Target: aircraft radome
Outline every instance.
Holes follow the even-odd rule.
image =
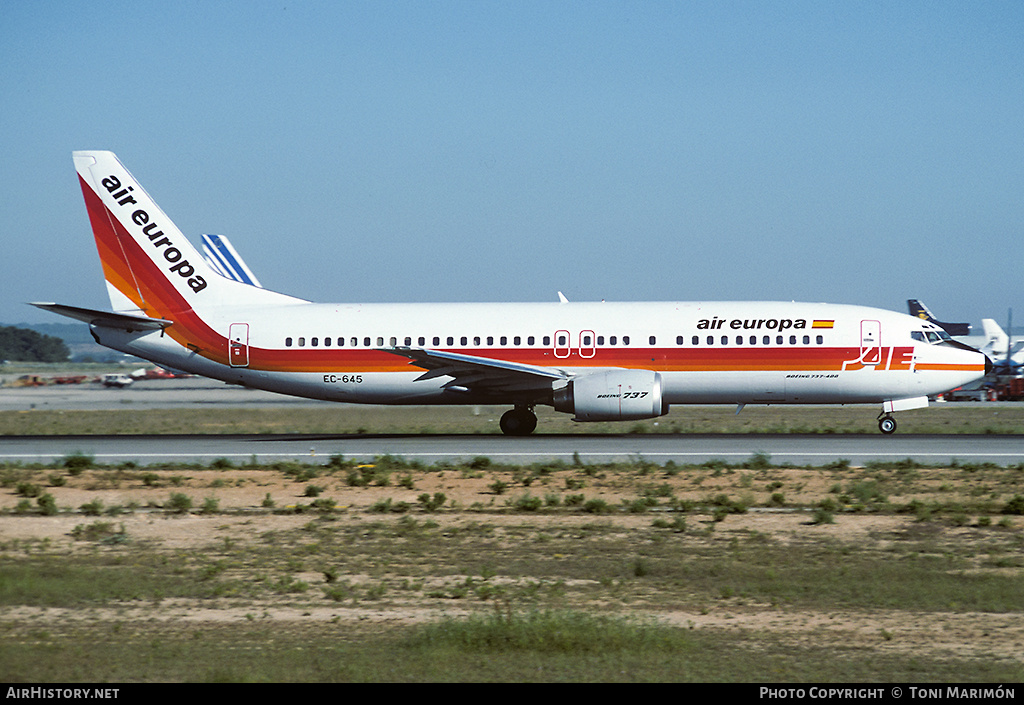
[[[504,434],[525,435],[536,429],[535,406],[545,404],[582,422],[647,419],[664,415],[673,404],[880,404],[879,427],[884,434],[895,431],[893,412],[927,406],[928,398],[983,377],[990,362],[981,352],[951,340],[937,324],[904,314],[862,306],[785,302],[575,302],[505,303],[316,304],[218,274],[110,151],[81,151],[73,154],[112,306],[109,312],[41,302],[33,305],[89,323],[92,336],[102,345],[172,368],[250,387],[314,399],[371,404],[499,404],[511,406],[499,423]]]

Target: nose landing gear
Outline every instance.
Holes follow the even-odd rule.
[[[890,413],[884,412],[879,416],[878,423],[879,430],[884,434],[888,435],[894,433],[897,427],[897,423],[894,417]]]

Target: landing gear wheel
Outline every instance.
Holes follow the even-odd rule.
[[[897,427],[896,420],[890,416],[883,416],[878,422],[879,430],[884,434],[888,435],[894,433]]]
[[[520,436],[530,435],[535,429],[537,425],[537,419],[534,413],[530,409],[524,408],[515,408],[504,413],[501,418],[499,424],[502,431],[505,435]]]

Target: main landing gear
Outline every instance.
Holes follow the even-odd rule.
[[[537,425],[537,418],[531,407],[518,406],[504,413],[501,418],[499,424],[502,431],[505,435],[522,436],[530,435],[535,429]]]
[[[879,430],[884,434],[888,435],[894,433],[897,427],[897,423],[894,417],[890,414],[884,411],[879,417],[878,422]]]

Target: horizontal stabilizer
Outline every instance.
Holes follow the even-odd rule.
[[[170,326],[173,322],[169,320],[109,312],[52,303],[33,302],[29,305],[90,324],[129,331],[160,330]]]

